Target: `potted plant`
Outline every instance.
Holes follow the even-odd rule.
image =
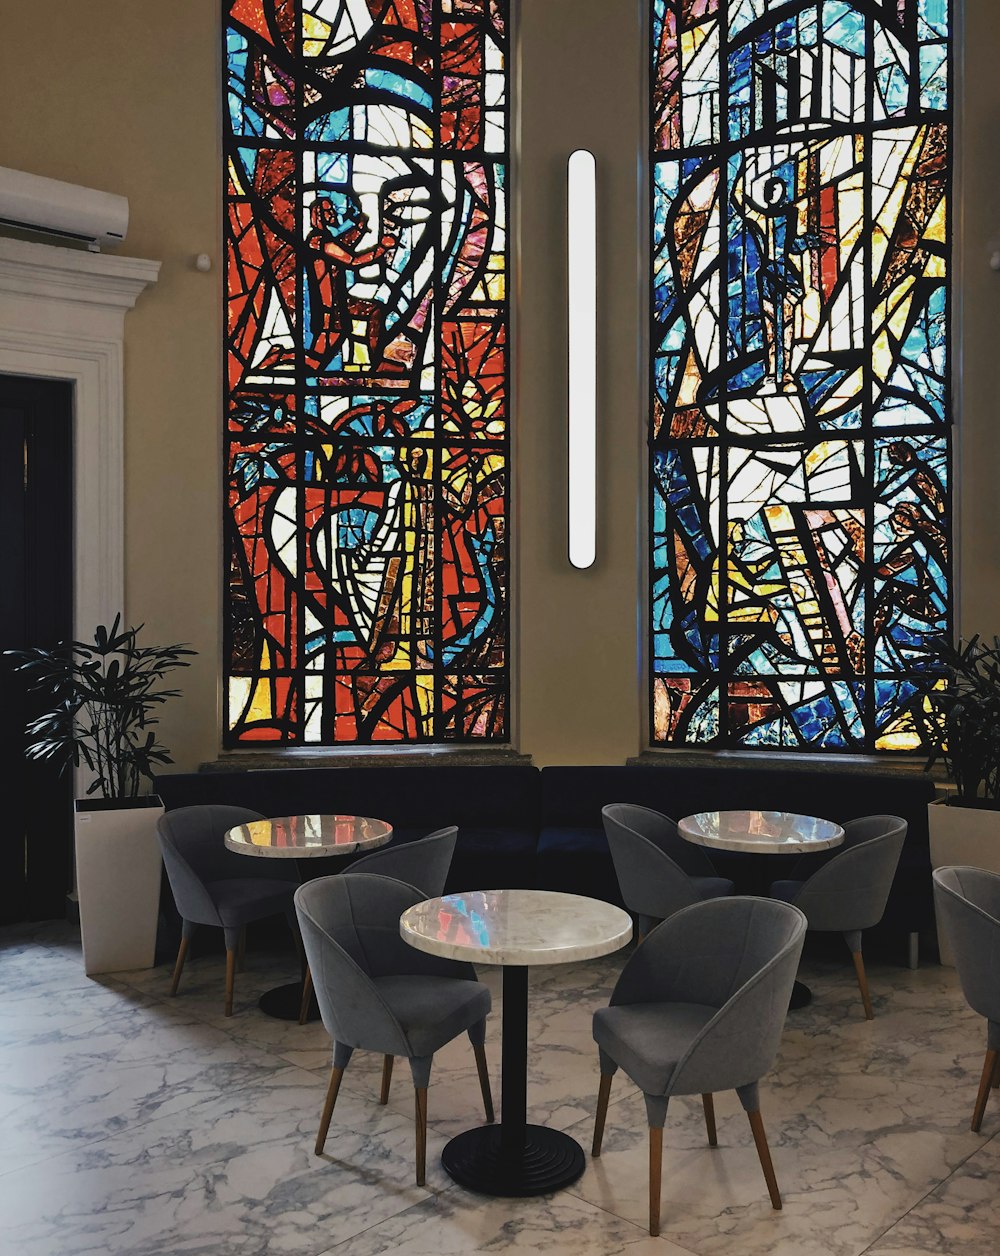
[[[923,695],[913,708],[917,724],[929,752],[928,770],[941,758],[955,787],[954,792],[928,806],[931,866],[969,865],[1000,873],[1000,637],[988,644],[977,635],[956,646],[946,640],[935,646],[935,656],[948,683]],[[939,927],[939,944],[942,962],[951,965],[950,949]]]
[[[63,771],[72,765],[86,768],[91,778],[85,797],[75,802],[76,873],[85,969],[90,974],[152,966],[154,960],[161,866],[154,825],[164,809],[157,795],[139,795],[144,783],[153,778],[153,765],[172,762],[168,752],[156,739],[156,708],[180,691],[162,686],[167,672],[189,665],[186,658],[196,652],[179,645],[141,647],[136,640],[142,627],[122,629],[119,614],[110,628],[98,626],[92,643],[73,641],[54,647],[9,652],[31,683],[50,699],[47,712],[28,724],[27,757],[57,762]]]

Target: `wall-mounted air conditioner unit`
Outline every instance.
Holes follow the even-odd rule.
[[[93,251],[103,246],[121,243],[126,235],[129,217],[129,203],[125,197],[7,168],[0,167],[0,222],[32,230],[85,241]]]

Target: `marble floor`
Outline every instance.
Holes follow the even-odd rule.
[[[414,1186],[412,1092],[406,1067],[398,1067],[388,1107],[376,1103],[380,1060],[358,1052],[347,1074],[324,1157],[311,1154],[329,1065],[324,1031],[268,1019],[255,1006],[259,993],[294,974],[294,956],[251,953],[238,982],[235,1016],[222,1017],[223,959],[213,953],[190,960],[179,998],[168,998],[169,967],[92,980],[83,976],[78,941],[69,925],[50,924],[0,930],[0,1252],[7,1256],[230,1256],[336,1256],[568,1253],[578,1256],[738,1253],[742,1256],[914,1256],[919,1252],[995,1256],[1000,1248],[1000,1096],[994,1094],[979,1136],[968,1130],[985,1044],[985,1024],[966,1008],[954,972],[931,965],[914,972],[888,964],[869,964],[877,1020],[865,1023],[848,959],[803,961],[815,1002],[789,1017],[778,1064],[762,1089],[762,1107],[785,1210],[772,1212],[743,1112],[733,1094],[717,1095],[719,1146],[706,1146],[700,1101],[673,1101],[664,1138],[663,1233],[657,1240],[646,1234],[646,1135],[642,1100],[621,1073],[613,1088],[603,1154],[573,1187],[549,1198],[509,1201],[477,1197],[452,1184],[437,1159],[446,1138],[482,1119],[472,1052],[463,1038],[439,1053],[430,1085],[427,1187]],[[607,999],[623,956],[531,973],[529,1119],[570,1130],[589,1149],[598,1079],[589,1014]],[[488,1048],[498,1094],[499,984],[495,970],[484,970],[495,996]]]

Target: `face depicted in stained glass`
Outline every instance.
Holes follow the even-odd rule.
[[[918,744],[905,704],[933,681],[927,646],[950,629],[949,371],[948,366],[949,3],[934,0],[653,0],[651,421],[652,733],[654,742],[854,751],[908,750]]]
[[[505,0],[226,0],[227,126],[227,466],[229,567],[226,621],[228,744],[421,742],[507,739],[506,245],[507,41]]]

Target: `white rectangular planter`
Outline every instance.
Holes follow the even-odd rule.
[[[928,804],[928,816],[931,862],[933,868],[952,866],[971,866],[1000,874],[1000,811],[974,808],[947,806],[942,798]],[[937,928],[941,964],[955,967],[950,947],[939,922]]]
[[[107,808],[106,803],[77,799],[75,821],[76,872],[85,972],[89,975],[153,966],[154,960],[162,863],[156,835],[156,822],[165,810],[157,795],[133,800],[131,806]]]

